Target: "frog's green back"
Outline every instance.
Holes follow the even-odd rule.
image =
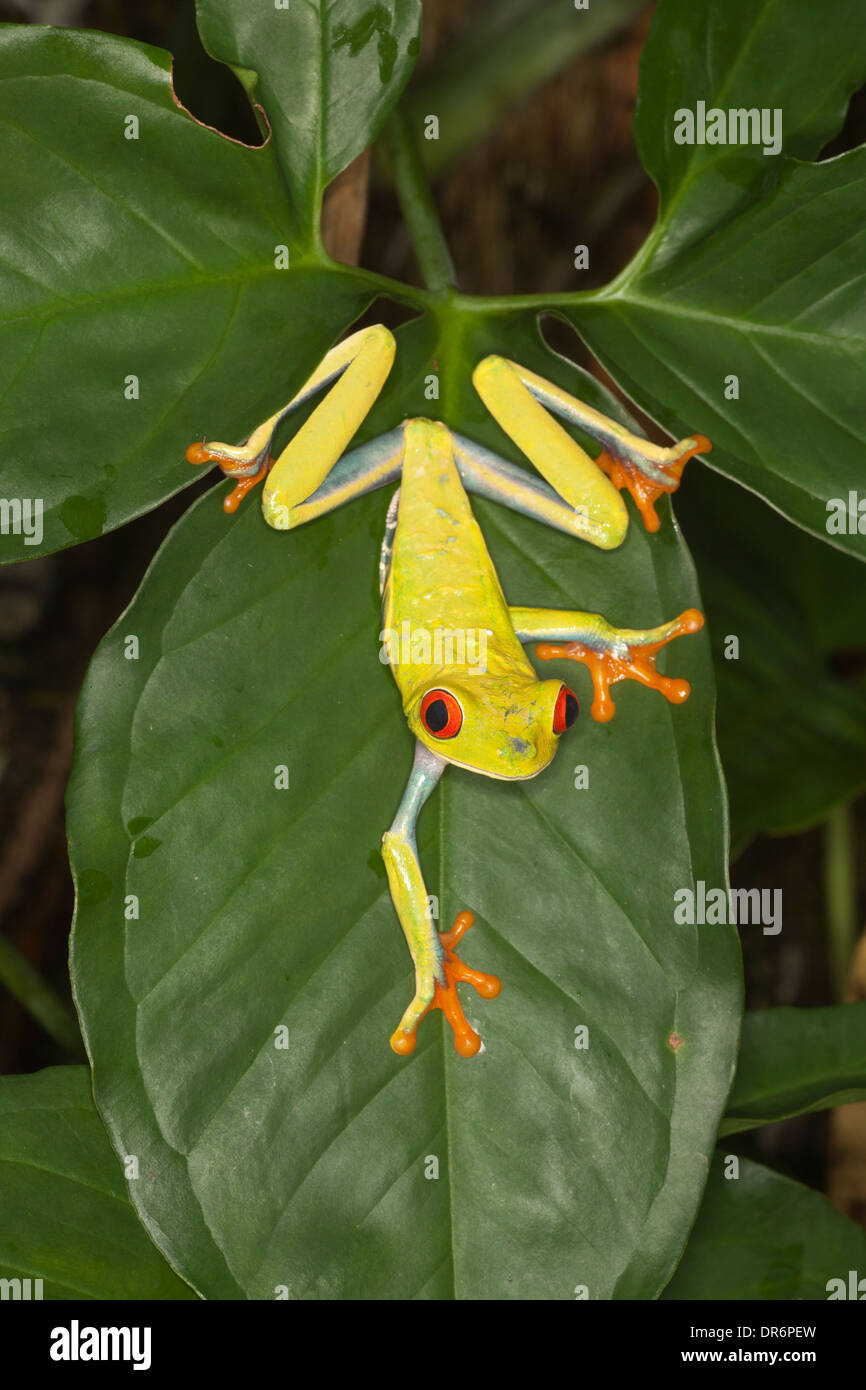
[[[398,632],[406,622],[412,630],[487,630],[490,655],[530,677],[535,675],[513,630],[505,598],[482,534],[469,503],[454,459],[450,433],[443,424],[422,419],[405,422],[405,449],[396,532],[384,597],[384,626]],[[393,669],[401,689],[429,678],[430,672],[404,671],[397,664]]]

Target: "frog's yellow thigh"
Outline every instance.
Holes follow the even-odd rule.
[[[616,548],[624,538],[629,523],[625,506],[616,489],[586,452],[553,417],[545,407],[552,404],[547,397],[541,402],[524,381],[525,371],[504,358],[492,356],[481,361],[473,374],[473,383],[488,409],[504,430],[562,498],[585,518],[585,536],[603,549]]]
[[[573,449],[578,449],[584,462],[589,458],[570,437],[542,425],[539,412],[543,407],[570,422],[600,442],[603,448],[595,463],[608,477],[603,495],[598,493],[603,528],[611,489],[627,489],[636,502],[647,530],[658,530],[659,523],[653,504],[663,494],[677,490],[685,464],[694,454],[708,452],[712,445],[704,435],[689,436],[668,447],[655,445],[521,365],[508,359],[492,356],[480,363],[472,379],[495,418],[563,497],[577,507],[574,491],[564,491],[561,482],[568,488],[569,475],[575,466]],[[569,440],[570,448],[562,445],[562,435]],[[579,480],[586,476],[584,471],[574,477]]]
[[[454,455],[463,485],[467,492],[493,500],[513,510],[532,517],[550,527],[599,545],[599,533],[583,509],[572,507],[544,480],[455,432],[453,436]],[[607,538],[612,539],[610,532],[604,532]]]
[[[292,507],[310,497],[317,490],[360,426],[379,394],[392,366],[395,350],[394,336],[380,324],[360,332],[332,350],[302,390],[301,396],[307,396],[337,375],[343,373],[278,458],[265,485],[262,502],[265,519],[277,529],[287,529]]]
[[[341,456],[322,483],[308,499],[290,508],[275,508],[266,516],[270,524],[279,530],[290,530],[330,512],[367,493],[395,481],[401,474],[404,449],[404,436],[402,426],[359,446]]]

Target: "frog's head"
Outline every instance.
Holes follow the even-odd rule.
[[[574,723],[579,711],[577,696],[560,681],[531,679],[517,684],[483,674],[431,685],[416,692],[406,715],[411,730],[426,747],[448,762],[491,777],[507,780],[533,778],[551,762],[561,735]]]

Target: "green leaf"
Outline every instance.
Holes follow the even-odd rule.
[[[263,106],[295,208],[312,243],[319,243],[318,219],[324,187],[375,137],[411,72],[419,50],[420,0],[340,0],[339,6],[320,0],[287,0],[280,4],[251,5],[248,0],[195,0],[202,41],[213,56],[238,70],[251,97]]]
[[[595,1297],[654,1297],[670,1275],[700,1199],[710,1149],[734,1067],[740,975],[733,931],[675,925],[674,892],[698,879],[725,884],[724,801],[712,739],[712,670],[703,636],[678,643],[665,668],[692,678],[693,696],[681,709],[632,684],[617,687],[618,717],[608,726],[587,719],[540,779],[512,787],[451,768],[420,821],[419,849],[443,928],[466,905],[478,915],[463,955],[505,981],[497,1002],[466,1001],[487,1050],[473,1063],[457,1057],[437,1014],[424,1021],[412,1060],[395,1058],[387,1040],[411,993],[411,965],[387,891],[379,849],[410,771],[411,744],[391,677],[375,657],[380,622],[375,574],[388,497],[378,493],[286,536],[267,530],[255,503],[227,520],[213,492],[192,507],[168,538],[136,599],[96,654],[80,706],[69,807],[72,856],[79,893],[71,965],[101,1108],[117,1148],[138,1153],[154,1180],[133,1195],[153,1239],[206,1296],[268,1298],[281,1286],[294,1298],[571,1298],[580,1283]],[[492,504],[476,506],[507,596],[523,602],[599,608],[617,623],[651,624],[697,601],[694,573],[665,503],[661,532],[648,538],[635,519],[622,549],[604,555]],[[542,348],[533,315],[491,316],[451,308],[399,331],[396,367],[365,432],[376,432],[409,414],[430,414],[424,377],[439,365],[437,417],[516,458],[471,388],[472,366],[496,346],[606,409],[618,409],[594,382]],[[552,667],[588,697],[581,668]],[[139,636],[140,660],[124,660],[124,635]],[[575,790],[575,765],[590,768],[589,790]],[[289,791],[275,790],[274,769],[289,767]],[[589,1049],[574,1046],[578,1026],[589,1026]],[[439,1178],[424,1177],[428,1156],[438,1158]],[[279,1026],[288,1028],[288,1049],[274,1046]]]
[[[745,1015],[737,1072],[720,1131],[722,1135],[736,1133],[793,1116],[866,1099],[866,1001],[823,1008],[776,1009],[751,1012]]]
[[[0,29],[0,99],[5,195],[0,206],[0,382],[0,498],[42,501],[44,534],[0,534],[0,561],[26,558],[92,538],[148,510],[196,479],[182,452],[217,416],[227,439],[242,438],[242,420],[289,398],[331,343],[370,301],[369,290],[298,255],[299,229],[277,161],[275,141],[251,150],[200,125],[173,101],[168,53],[103,35],[3,25]],[[368,118],[360,99],[353,113],[359,138],[368,139],[378,119],[378,105]],[[276,248],[289,247],[290,269],[276,269]],[[124,138],[129,116],[138,119],[138,139]]]
[[[685,108],[695,112],[699,101],[708,109],[782,109],[784,154],[790,159],[813,160],[843,124],[849,99],[866,78],[866,42],[862,38],[862,0],[840,0],[834,7],[832,25],[811,0],[728,0],[724,6],[697,7],[691,0],[659,0],[642,56],[635,134],[641,160],[660,191],[658,240],[662,259],[705,236],[737,206],[764,195],[778,178],[785,161],[763,154],[763,143],[735,145],[703,143],[678,144],[675,139],[675,112]]]
[[[92,1100],[88,1070],[84,1067],[54,1067],[30,1076],[0,1077],[0,1275],[1,1279],[43,1280],[42,1296],[47,1300],[72,1299],[121,1300],[170,1300],[195,1298],[193,1292],[168,1266],[142,1229],[131,1206],[118,1160],[112,1150]],[[136,1182],[145,1185],[151,1176],[143,1169]]]
[[[866,237],[866,151],[862,148],[819,165],[798,162],[815,155],[842,122],[847,96],[866,79],[866,37],[859,0],[843,4],[831,23],[810,0],[772,0],[758,7],[746,0],[705,9],[683,0],[660,4],[642,62],[637,134],[641,156],[660,188],[660,217],[647,243],[615,283],[594,294],[575,297],[567,315],[611,373],[652,416],[676,434],[699,429],[713,440],[712,466],[763,496],[800,526],[844,549],[866,557],[866,533],[828,533],[828,505],[861,487],[866,411],[860,386],[866,366],[866,326],[860,285]],[[695,108],[698,101],[727,110],[780,110],[783,121],[783,154],[763,155],[764,145],[677,145],[674,140],[677,111]]]
[[[732,841],[736,848],[758,832],[792,833],[821,822],[835,805],[853,798],[866,784],[866,702],[861,682],[842,679],[833,669],[831,658],[838,652],[866,646],[866,610],[861,562],[819,542],[788,523],[759,500],[701,466],[690,467],[677,498],[677,511],[698,570],[713,650],[719,694],[717,715],[719,742],[731,803]],[[734,655],[731,637],[739,642]]]
[[[850,1269],[862,1272],[866,1266],[866,1232],[836,1211],[825,1197],[754,1162],[739,1158],[739,1178],[725,1179],[725,1155],[716,1154],[701,1211],[678,1270],[662,1297],[669,1300],[826,1300],[829,1280],[842,1280],[847,1289]]]

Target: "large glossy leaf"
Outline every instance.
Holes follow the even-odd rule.
[[[89,539],[145,511],[190,482],[193,472],[177,468],[185,447],[219,411],[225,438],[237,438],[248,410],[262,414],[297,388],[328,346],[369,301],[369,292],[298,255],[300,227],[277,162],[275,142],[250,150],[200,125],[173,101],[168,53],[106,36],[62,30],[1,26],[0,31],[0,106],[4,195],[0,209],[0,497],[43,500],[45,534],[36,546],[23,535],[0,535],[0,561],[24,558]],[[358,139],[368,139],[380,115],[357,102],[354,117]],[[279,246],[289,247],[290,267],[277,268]],[[125,138],[130,116],[138,120],[138,139]],[[289,49],[281,61],[291,71]],[[239,413],[224,407],[237,399]]]
[[[591,789],[578,793],[567,760],[536,786],[502,789],[455,772],[424,820],[421,848],[445,918],[467,900],[479,911],[478,950],[514,982],[485,1029],[489,1050],[473,1069],[454,1059],[433,1019],[412,1064],[398,1063],[384,1043],[410,984],[377,849],[404,778],[392,749],[408,744],[389,680],[371,655],[378,625],[372,580],[384,499],[372,498],[289,539],[266,532],[254,507],[228,523],[210,495],[176,528],[139,597],[99,653],[82,707],[71,815],[78,897],[73,967],[102,1109],[119,1151],[139,1158],[150,1180],[131,1194],[160,1249],[208,1297],[341,1296],[571,1297],[577,1283],[596,1296],[652,1296],[670,1275],[701,1193],[708,1150],[732,1071],[738,1000],[736,947],[728,930],[675,928],[672,894],[699,879],[724,882],[724,810],[711,734],[711,678],[703,639],[676,656],[697,683],[690,706],[676,712],[636,688],[623,691],[615,729],[589,727],[584,737]],[[239,437],[290,394],[331,340],[366,304],[373,281],[329,270],[316,245],[321,187],[378,128],[412,58],[414,6],[278,15],[303,59],[291,80],[270,19],[223,0],[199,5],[207,43],[269,107],[273,137],[263,150],[244,150],[199,127],[172,103],[166,55],[86,36],[10,34],[7,110],[18,141],[13,168],[27,205],[44,203],[52,234],[36,244],[10,231],[13,372],[4,383],[11,442],[29,444],[36,415],[49,461],[38,476],[48,507],[45,547],[97,534],[185,485],[182,446],[197,434]],[[479,511],[506,584],[521,600],[598,607],[620,623],[648,623],[697,600],[692,572],[671,520],[652,541],[636,529],[617,556],[585,555],[575,594],[573,544],[483,505]],[[509,453],[469,388],[470,369],[486,350],[505,350],[568,385],[573,374],[540,348],[531,319],[441,304],[436,319],[407,327],[396,373],[369,429],[430,408],[420,386],[432,366],[442,374],[441,418]],[[114,414],[99,389],[129,356],[139,385],[138,416]],[[140,138],[113,150],[132,105]],[[291,792],[276,792],[273,769],[287,764]],[[15,88],[26,80],[34,102],[23,117]],[[292,269],[276,270],[273,250],[289,245]],[[8,496],[23,493],[27,470],[9,475]],[[580,1023],[591,1030],[587,1053],[572,1045]],[[69,355],[70,324],[81,324],[78,353]],[[52,103],[61,83],[70,87],[66,109]],[[195,208],[176,194],[206,188]],[[284,1021],[291,1047],[273,1044]]]
[[[96,655],[80,707],[69,823],[78,894],[72,969],[101,1108],[117,1147],[140,1155],[155,1181],[132,1193],[147,1227],[174,1264],[206,1296],[270,1298],[279,1286],[296,1298],[570,1298],[581,1284],[595,1297],[656,1295],[678,1258],[706,1178],[706,1162],[733,1069],[739,999],[737,948],[729,928],[675,926],[673,893],[697,880],[725,883],[724,806],[711,732],[712,673],[704,637],[679,643],[667,666],[693,678],[691,701],[674,710],[652,691],[618,686],[618,717],[605,727],[586,719],[542,778],[512,787],[450,769],[421,821],[419,847],[443,927],[465,905],[479,917],[463,955],[504,978],[500,1000],[467,1005],[487,1048],[473,1063],[457,1058],[436,1014],[424,1022],[415,1056],[396,1059],[386,1041],[411,991],[411,966],[387,892],[379,850],[409,770],[411,746],[390,676],[377,660],[376,562],[387,498],[378,494],[287,536],[268,531],[255,504],[228,520],[210,493],[177,524],[133,604]],[[492,505],[476,506],[507,594],[517,601],[598,607],[619,623],[651,623],[698,600],[689,560],[668,512],[657,537],[633,525],[621,551],[601,554]],[[454,311],[401,329],[396,367],[369,429],[430,409],[422,388],[435,358],[443,390],[435,414],[482,441],[511,452],[474,397],[469,380],[474,361],[496,345],[610,409],[598,387],[542,348],[532,319]],[[575,789],[575,765],[589,767],[589,790]],[[139,660],[124,659],[124,638],[138,636]],[[275,790],[274,768],[289,767],[289,790]],[[589,1025],[589,1050],[575,1048],[575,1028]],[[582,670],[560,668],[585,698]],[[288,1028],[288,1049],[275,1046],[279,1026]],[[123,915],[132,894],[139,917]]]
[[[677,1300],[827,1300],[830,1280],[843,1280],[846,1292],[850,1289],[849,1271],[866,1269],[866,1232],[835,1210],[824,1196],[748,1160],[739,1158],[739,1177],[725,1178],[725,1156],[719,1153],[714,1160],[701,1211],[680,1266],[662,1297]]]
[[[798,160],[814,159],[843,123],[849,98],[866,77],[866,45],[862,36],[862,0],[838,0],[831,25],[810,0],[730,0],[723,6],[696,6],[688,0],[660,0],[642,57],[635,135],[641,159],[660,191],[658,248],[666,258],[685,243],[699,240],[737,206],[760,195],[776,182],[784,163],[763,153],[763,144],[676,143],[674,113],[682,107],[695,111],[699,100],[708,108],[783,108],[783,155]]]
[[[866,702],[862,680],[844,679],[834,670],[833,658],[848,650],[866,647],[866,572],[857,560],[820,542],[791,525],[756,498],[706,469],[696,468],[686,475],[676,506],[699,573],[716,668],[719,742],[730,797],[733,846],[738,847],[758,831],[795,832],[821,821],[835,805],[856,795],[866,783]]]
[[[642,158],[660,188],[659,220],[647,244],[611,287],[573,302],[568,315],[610,371],[653,416],[676,433],[696,417],[713,442],[712,465],[762,495],[798,524],[827,540],[827,502],[862,487],[866,416],[860,384],[866,363],[862,262],[866,236],[866,151],[860,149],[820,165],[798,162],[813,158],[842,122],[848,95],[866,79],[866,30],[859,0],[836,6],[832,21],[810,0],[734,0],[722,6],[696,6],[689,0],[662,0],[643,57],[636,133]],[[699,100],[708,108],[780,111],[783,137],[782,154],[764,155],[764,144],[676,144],[677,111],[696,111]],[[866,536],[857,531],[828,538],[862,557],[866,554]],[[732,398],[731,376],[738,378],[738,396]]]
[[[727,1135],[800,1114],[820,1110],[866,1098],[866,1001],[824,1008],[759,1010],[745,1015],[736,1075],[720,1132]]]
[[[85,1067],[56,1067],[32,1075],[0,1078],[0,1279],[42,1281],[42,1295],[46,1300],[69,1299],[128,1300],[171,1300],[195,1298],[189,1287],[171,1270],[143,1230],[128,1199],[120,1164],[110,1145],[92,1099],[89,1074]],[[142,1172],[135,1181],[146,1183],[150,1176]]]
[[[420,0],[340,0],[339,6],[322,0],[290,0],[253,6],[246,0],[195,0],[202,39],[213,56],[237,69],[251,97],[264,107],[294,204],[302,217],[306,237],[318,241],[318,216],[325,185],[371,142],[409,76],[419,49]]]

